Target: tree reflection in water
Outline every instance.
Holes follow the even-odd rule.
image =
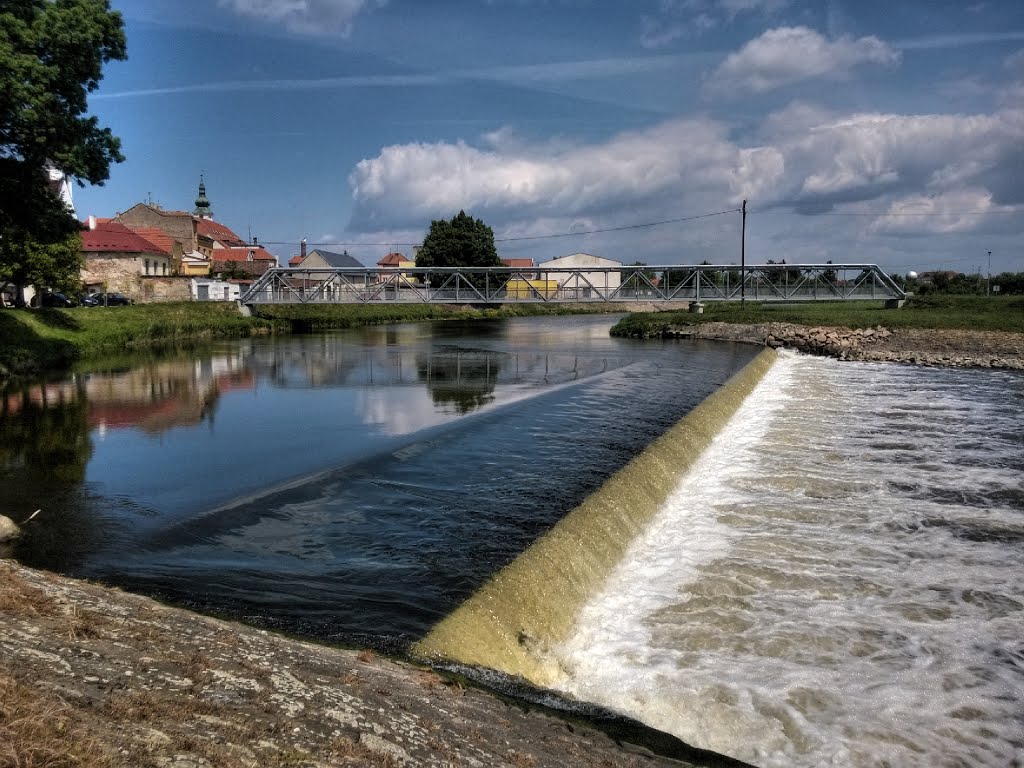
[[[30,564],[57,569],[66,568],[93,548],[102,537],[102,521],[93,517],[91,507],[86,501],[85,479],[87,466],[93,451],[88,422],[88,402],[78,389],[38,384],[6,392],[0,397],[0,486],[3,490],[3,512],[20,524],[38,510],[39,514],[23,527],[22,535],[15,545],[16,556]]]
[[[425,384],[435,405],[450,405],[461,415],[469,413],[493,401],[497,379],[507,354],[489,350],[452,347],[441,347],[416,355],[417,377]]]

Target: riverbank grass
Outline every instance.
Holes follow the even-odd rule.
[[[631,314],[621,319],[612,329],[612,335],[627,337],[655,337],[671,327],[712,322],[723,322],[736,324],[787,323],[806,326],[840,326],[855,329],[882,326],[887,328],[954,329],[1024,332],[1024,296],[991,297],[938,295],[932,296],[910,297],[901,309],[885,309],[882,301],[782,303],[758,302],[707,302],[702,313],[691,313],[687,310]]]
[[[0,374],[19,375],[34,375],[47,370],[65,368],[82,358],[116,351],[171,346],[184,342],[222,337],[241,337],[272,332],[276,326],[272,320],[243,317],[234,303],[183,302],[120,307],[6,310],[0,312]]]

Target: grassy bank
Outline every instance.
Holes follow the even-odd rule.
[[[612,328],[612,335],[639,337],[657,336],[672,326],[710,322],[745,324],[777,322],[811,326],[842,326],[856,329],[883,326],[888,328],[963,329],[1024,332],[1024,296],[990,297],[935,295],[910,298],[904,307],[898,310],[884,309],[882,301],[867,301],[789,304],[722,302],[707,302],[703,314],[692,314],[686,311],[673,312],[639,313],[625,317]]]
[[[104,308],[9,310],[0,311],[0,374],[30,376],[49,370],[65,368],[82,358],[119,351],[152,348],[205,339],[246,336],[271,332],[276,326],[271,320],[242,317],[234,303],[176,303]]]

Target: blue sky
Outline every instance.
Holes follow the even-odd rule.
[[[738,0],[238,0],[111,0],[126,20],[129,60],[109,64],[90,111],[122,138],[125,157],[104,186],[74,190],[78,215],[111,216],[147,199],[171,209],[191,210],[201,172],[217,219],[244,236],[255,235],[283,260],[297,253],[300,239],[374,263],[389,250],[411,251],[435,218],[449,218],[462,209],[493,226],[501,256],[545,259],[582,250],[628,263],[735,263],[739,260],[741,200],[748,200],[747,262],[874,262],[893,272],[951,269],[964,272],[991,271],[1024,270],[1024,2]]]

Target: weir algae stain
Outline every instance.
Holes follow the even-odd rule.
[[[591,596],[597,593],[633,541],[663,505],[673,489],[765,375],[778,355],[767,348],[641,453],[456,609],[413,646],[412,653],[426,659],[494,669],[546,688],[564,676],[551,650],[568,636],[580,609]]]

